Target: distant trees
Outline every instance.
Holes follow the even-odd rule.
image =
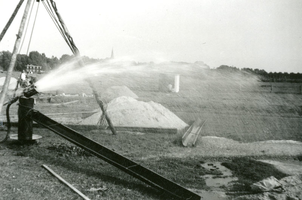
[[[28,63],[28,59],[27,55],[23,54],[19,54],[18,56],[17,54],[17,58],[15,68],[16,71],[21,71],[23,70],[23,66],[26,66]]]
[[[264,82],[302,82],[302,74],[298,73],[290,73],[290,74],[286,72],[282,73],[283,72],[270,72],[268,73],[264,70],[254,69],[244,68],[240,70],[242,70],[247,71],[254,74],[259,76],[260,80]]]
[[[237,71],[240,72],[247,72],[251,74],[257,75],[261,81],[266,82],[302,82],[302,74],[298,73],[291,73],[283,72],[285,73],[279,72],[273,72],[267,73],[265,70],[261,69],[244,68],[240,69],[232,66],[224,65],[222,65],[218,67],[217,70],[221,70],[231,72]]]
[[[75,57],[72,55],[63,54],[60,59],[60,63],[62,64],[67,62],[73,59]]]
[[[53,56],[51,58],[47,58],[47,66],[49,67],[44,70],[47,71],[48,71],[57,67],[58,65],[59,67],[60,61],[57,57]]]
[[[15,66],[15,71],[22,71],[26,69],[26,65],[30,64],[33,65],[37,66],[41,66],[43,71],[48,71],[55,68],[61,64],[65,63],[69,61],[74,58],[74,56],[65,54],[60,57],[62,58],[58,59],[57,57],[53,56],[49,59],[43,52],[42,54],[37,51],[31,51],[28,56],[24,54],[18,54],[17,56],[17,60]],[[4,51],[0,52],[0,69],[1,69],[5,71],[8,69],[10,62],[12,54],[11,52],[7,51]],[[93,59],[86,56],[83,56],[83,61],[86,63],[91,63],[99,61],[98,59]]]
[[[12,53],[8,51],[4,51],[0,53],[0,66],[2,69],[3,70],[7,70],[8,66],[9,66],[12,54]]]
[[[274,73],[270,72],[266,77],[266,79],[262,81],[284,82],[302,82],[302,74],[300,73],[289,73],[291,74],[287,73],[275,72]]]
[[[232,71],[239,71],[240,69],[233,66],[223,65],[220,66],[216,69],[218,70],[222,70],[231,72]]]
[[[54,56],[53,60],[55,61],[52,61],[52,59],[47,58],[45,54],[44,53],[40,54],[39,52],[35,51],[31,52],[30,52],[28,56],[24,54],[18,54],[14,70],[17,71],[21,71],[26,69],[26,65],[30,64],[38,66],[42,66],[42,70],[47,70],[52,69],[49,67],[55,65],[50,63],[57,61],[55,60],[57,60]],[[12,54],[8,51],[4,51],[0,52],[0,65],[2,69],[2,70],[6,71],[8,69],[10,62]]]

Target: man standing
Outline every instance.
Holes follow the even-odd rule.
[[[24,88],[28,86],[27,78],[27,74],[24,69],[20,76],[20,86]]]

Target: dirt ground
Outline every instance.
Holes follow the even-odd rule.
[[[92,199],[167,199],[138,181],[113,168],[108,164],[73,145],[48,130],[37,128],[34,133],[43,136],[37,144],[29,146],[17,144],[11,140],[1,146],[0,152],[1,160],[0,164],[2,169],[0,174],[1,180],[0,188],[2,192],[1,199],[82,199],[57,180],[41,167],[44,163],[70,182],[86,195]],[[79,128],[79,132],[107,147],[141,164],[195,192],[205,198],[220,200],[230,198],[225,189],[228,185],[213,188],[206,185],[205,179],[200,176],[211,172],[200,171],[199,163],[222,162],[237,157],[250,157],[273,165],[279,170],[289,175],[296,175],[302,173],[302,162],[297,159],[301,153],[301,143],[292,141],[275,141],[243,143],[224,138],[201,136],[193,148],[185,148],[180,145],[181,134],[154,134],[128,131],[118,132],[118,136],[113,136],[109,130],[87,129],[87,130]],[[110,190],[90,192],[97,188],[106,188]],[[12,133],[16,133],[17,129],[13,127]],[[267,149],[272,149],[272,151],[262,152]],[[253,199],[253,197],[246,197],[246,199]],[[220,173],[218,169],[214,174]]]

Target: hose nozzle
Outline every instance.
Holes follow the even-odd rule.
[[[32,85],[30,85],[30,86],[25,88],[23,92],[24,96],[28,98],[38,93],[37,89],[36,91],[36,86]]]

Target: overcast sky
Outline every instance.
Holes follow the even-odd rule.
[[[302,0],[296,0],[166,0],[154,0],[150,1],[136,0],[113,0],[109,1],[95,0],[82,1],[76,0],[55,0],[57,7],[82,55],[94,58],[103,58],[110,57],[112,47],[116,58],[123,58],[138,61],[183,61],[188,62],[203,61],[212,68],[216,68],[222,65],[228,65],[240,68],[256,68],[263,69],[269,72],[302,72]],[[41,3],[30,49],[45,53],[47,57],[55,56],[60,58],[62,54],[72,54],[48,15],[42,3]],[[7,50],[12,52],[26,2],[25,0],[16,18],[0,44],[0,51]],[[0,0],[0,31],[3,29],[19,0]],[[25,40],[21,53],[25,53],[28,45]],[[32,29],[28,28],[27,39]]]

